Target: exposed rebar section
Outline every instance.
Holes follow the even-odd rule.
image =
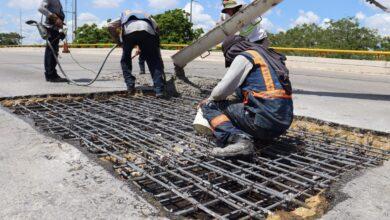
[[[164,100],[146,96],[126,97],[112,94],[102,99],[64,99],[16,105],[12,107],[15,113],[33,119],[36,126],[45,132],[71,142],[77,141],[84,147],[112,162],[117,173],[133,182],[143,190],[152,194],[168,210],[176,214],[188,217],[228,219],[243,218],[262,218],[278,209],[290,210],[299,206],[305,206],[304,200],[327,188],[343,174],[352,170],[380,165],[390,154],[388,152],[366,146],[353,144],[342,140],[297,130],[291,130],[285,135],[270,143],[257,143],[259,153],[250,161],[242,159],[229,160],[214,158],[207,152],[215,145],[207,139],[195,135],[191,125],[196,112],[194,102],[197,98],[175,98]]]

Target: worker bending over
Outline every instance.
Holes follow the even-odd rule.
[[[58,56],[59,46],[60,39],[64,39],[65,35],[62,33],[60,33],[60,29],[62,29],[64,24],[65,16],[60,0],[43,0],[38,10],[41,13],[46,17],[44,25],[47,29],[48,33],[48,40],[51,44],[55,52],[54,55],[48,44],[46,45],[44,62],[45,72],[45,77],[46,81],[51,82],[67,82],[67,80],[58,76],[56,68],[57,64],[55,56]]]
[[[265,47],[269,47],[269,41],[267,37],[267,33],[261,26],[262,17],[258,17],[245,26],[240,30],[239,35],[248,38],[250,42],[261,44]],[[242,4],[238,4],[235,0],[223,0],[222,5],[223,3],[222,15],[223,13],[221,20],[223,21],[229,18],[238,12],[241,8],[246,6]]]
[[[143,12],[126,10],[121,14],[121,18],[108,24],[108,27],[111,34],[115,39],[121,39],[121,43],[123,44],[123,52],[121,60],[121,65],[126,85],[129,92],[133,92],[135,89],[135,82],[136,78],[132,75],[132,61],[131,56],[133,48],[138,45],[141,51],[143,58],[145,59],[152,77],[154,85],[154,89],[157,97],[162,97],[164,92],[163,67],[164,69],[160,50],[158,28],[156,23],[151,16]]]
[[[225,41],[222,46],[225,58],[226,67],[230,67],[224,77],[213,90],[209,98],[200,103],[204,116],[210,124],[217,141],[218,147],[212,150],[212,155],[217,157],[246,156],[251,155],[254,151],[254,146],[253,141],[258,140],[269,140],[279,136],[284,133],[291,125],[293,118],[293,112],[292,89],[288,74],[288,70],[285,65],[285,57],[275,52],[271,49],[267,49],[260,45],[249,42],[246,38],[239,36],[230,36]],[[238,102],[228,101],[227,97],[235,93],[238,98]]]

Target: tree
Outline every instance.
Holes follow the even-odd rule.
[[[175,10],[170,10],[158,15],[153,16],[157,23],[160,31],[160,37],[162,43],[188,43],[200,37],[204,33],[203,29],[193,29],[193,25],[186,16],[184,10],[178,9],[173,9]]]
[[[322,27],[315,24],[306,24],[295,27],[285,32],[281,32],[276,34],[270,34],[270,40],[273,46],[292,47],[320,48],[335,49],[365,50],[382,49],[384,45],[388,45],[378,34],[376,30],[373,30],[360,26],[357,20],[352,18],[344,18],[336,21],[332,20],[327,23],[325,27]]]
[[[108,31],[107,27],[104,27],[100,28],[95,24],[90,25],[86,24],[76,29],[76,37],[74,41],[74,43],[90,44],[101,43],[112,43],[113,41]]]
[[[390,36],[387,36],[383,38],[380,44],[381,49],[387,51],[389,51],[390,49]]]
[[[10,33],[0,33],[0,45],[20,45],[23,38],[23,37],[18,34],[19,33],[12,32]]]

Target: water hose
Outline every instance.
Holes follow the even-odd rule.
[[[61,64],[59,61],[57,53],[54,49],[51,43],[48,39],[48,33],[46,27],[43,26],[43,24],[32,20],[30,20],[25,23],[32,26],[36,26],[41,36],[46,42],[52,52],[55,59],[61,72],[66,79],[67,79],[69,84],[73,84],[79,86],[89,86],[93,84],[99,77],[108,59],[111,54],[118,46],[117,44],[114,45],[108,53],[105,58],[98,72],[96,73],[93,71],[81,66],[75,59],[71,56],[74,61],[81,67],[96,74],[95,78],[85,83],[80,83],[75,81],[69,77],[63,69]]]

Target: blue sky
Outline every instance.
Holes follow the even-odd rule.
[[[346,17],[354,17],[358,18],[362,25],[368,27],[377,29],[381,35],[390,36],[390,14],[387,14],[361,0],[284,0],[281,4],[265,15],[263,19],[263,24],[264,28],[271,32],[284,31],[296,25],[306,23],[316,23],[323,26],[328,19],[338,19]],[[180,8],[189,10],[189,0],[78,0],[78,9],[79,14],[78,19],[80,24],[89,23],[96,23],[100,25],[104,25],[106,19],[118,17],[121,11],[125,9],[131,9],[142,10],[152,14],[160,13],[169,9]],[[7,32],[11,31],[20,32],[19,18],[20,12],[22,12],[22,22],[31,18],[38,19],[40,18],[37,8],[42,0],[0,0],[1,5],[0,10],[0,32]],[[213,27],[220,16],[221,0],[197,0],[193,5],[194,22],[197,27],[201,27],[207,30]],[[34,29],[23,24],[23,34],[26,38],[23,43],[40,43],[39,37]],[[377,0],[385,5],[390,7],[390,0]],[[248,4],[249,0],[239,0]],[[68,5],[70,6],[71,0],[68,0]],[[65,0],[60,1],[65,5]]]

